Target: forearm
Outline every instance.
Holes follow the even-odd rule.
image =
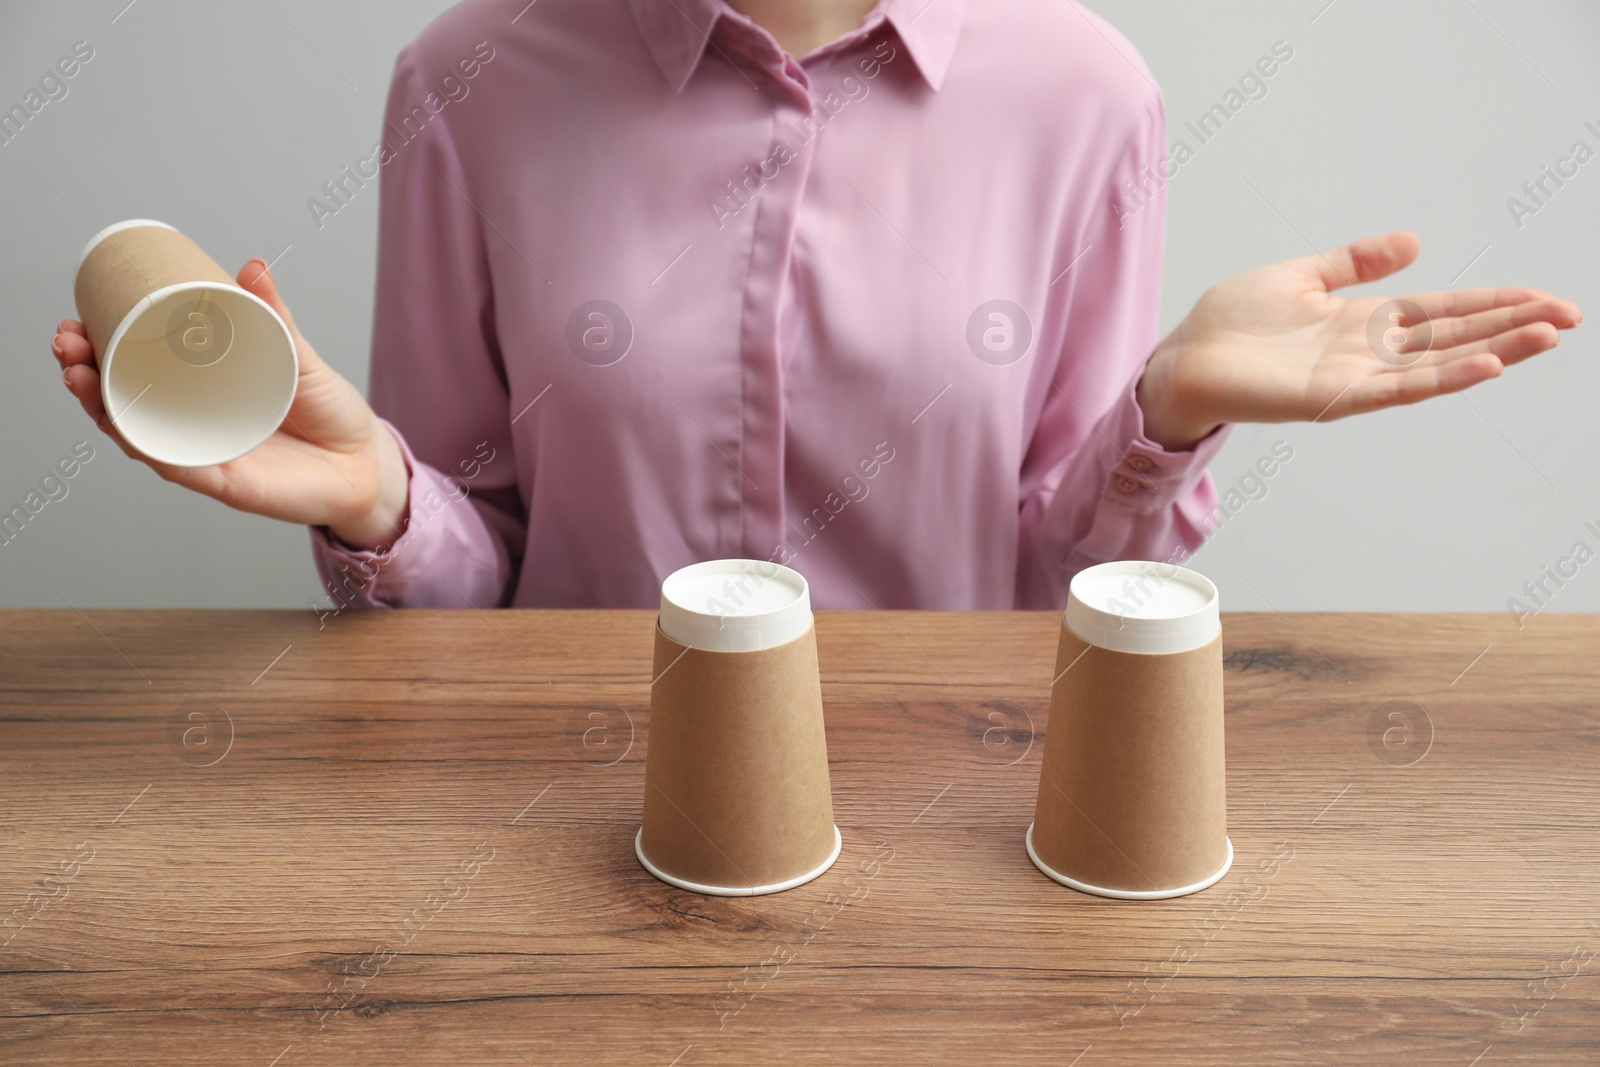
[[[1187,451],[1222,425],[1223,420],[1209,416],[1183,378],[1184,325],[1180,325],[1156,346],[1136,387],[1136,397],[1143,415],[1145,436],[1169,451]]]
[[[408,509],[410,476],[402,451],[393,434],[380,423],[372,437],[371,449],[378,473],[375,499],[357,501],[349,518],[328,524],[328,530],[338,540],[355,549],[368,550],[395,543],[404,533],[404,522]]]

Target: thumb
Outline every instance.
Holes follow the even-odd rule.
[[[1420,251],[1420,241],[1414,232],[1400,231],[1380,236],[1364,238],[1330,252],[1291,260],[1287,265],[1318,279],[1326,290],[1331,291],[1343,287],[1377,280],[1398,272],[1414,262]]]
[[[298,329],[290,312],[277,289],[269,265],[263,260],[256,258],[246,263],[238,272],[237,281],[242,288],[264,301],[282,319],[289,330],[300,359],[302,373],[321,361]]]

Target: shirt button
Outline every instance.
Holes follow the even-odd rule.
[[[1131,454],[1128,458],[1128,462],[1133,469],[1142,473],[1146,473],[1152,470],[1154,466],[1149,458],[1141,454]]]
[[[1131,494],[1139,491],[1139,484],[1133,479],[1123,475],[1117,475],[1114,482],[1116,489],[1123,494]]]

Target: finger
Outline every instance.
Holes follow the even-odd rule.
[[[237,279],[240,286],[265,301],[281,317],[291,330],[297,332],[292,315],[289,311],[276,288],[275,281],[268,264],[263,260],[256,258],[247,262],[238,272]]]
[[[126,456],[148,466],[164,479],[195,490],[213,495],[220,491],[221,475],[217,467],[191,468],[177,467],[154,460],[140,452],[127,442],[106,411],[100,389],[100,375],[91,367],[74,366],[67,368],[63,376],[67,387],[99,429],[117,445]]]
[[[1504,367],[1496,356],[1484,352],[1441,365],[1417,367],[1362,379],[1349,389],[1346,402],[1340,403],[1330,415],[1335,418],[1397,406],[1413,404],[1437,396],[1460,391],[1500,375]]]
[[[1418,348],[1447,349],[1486,339],[1535,323],[1546,323],[1558,329],[1570,329],[1581,323],[1582,317],[1576,304],[1566,300],[1550,299],[1524,302],[1454,318],[1434,319],[1414,327],[1410,343]]]
[[[100,375],[93,367],[73,366],[64,370],[63,379],[68,389],[79,402],[84,411],[97,426],[121,448],[123,452],[133,458],[143,461],[143,457],[127,443],[115,426],[106,410],[100,386]]]
[[[93,366],[74,365],[66,368],[63,373],[63,380],[68,390],[79,402],[86,414],[96,422],[106,413],[100,389],[100,376]]]
[[[58,362],[64,368],[81,365],[93,367],[95,361],[93,350],[86,337],[72,333],[59,333],[52,341],[51,349]]]
[[[322,365],[320,358],[299,331],[290,312],[275,285],[275,279],[268,264],[258,258],[250,261],[241,269],[237,277],[240,285],[263,300],[278,313],[290,330],[299,358],[299,370],[302,375]]]
[[[110,433],[109,425],[100,388],[100,376],[93,367],[77,365],[66,368],[63,373],[63,381],[67,389],[79,403],[86,415],[104,431]]]
[[[58,333],[71,333],[79,336],[86,337],[86,331],[84,325],[77,320],[68,319],[62,321],[58,326]]]
[[[1432,319],[1466,316],[1506,307],[1512,307],[1528,303],[1555,300],[1553,296],[1545,291],[1521,287],[1503,287],[1431,292],[1414,294],[1400,299],[1415,305]],[[1582,320],[1581,310],[1569,301],[1561,301],[1571,307],[1576,315],[1575,325]]]
[[[1385,235],[1365,238],[1332,251],[1289,261],[1287,265],[1317,278],[1326,290],[1330,291],[1346,286],[1373,281],[1393,274],[1414,262],[1420,250],[1420,242],[1414,233],[1402,231]]]
[[[1440,367],[1487,354],[1492,355],[1506,366],[1514,365],[1557,346],[1560,341],[1559,331],[1548,322],[1536,322],[1489,338],[1430,352],[1414,366],[1423,367]]]

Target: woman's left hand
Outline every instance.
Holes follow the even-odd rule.
[[[1422,293],[1396,299],[1377,296],[1346,299],[1331,294],[1334,289],[1384,278],[1414,262],[1420,245],[1414,233],[1401,232],[1359,241],[1327,254],[1294,259],[1239,275],[1209,288],[1179,326],[1158,345],[1137,388],[1148,438],[1168,449],[1187,449],[1224,422],[1324,421],[1455,392],[1500,375],[1505,367],[1557,346],[1560,330],[1577,326],[1583,318],[1576,304],[1527,288],[1477,289]]]

